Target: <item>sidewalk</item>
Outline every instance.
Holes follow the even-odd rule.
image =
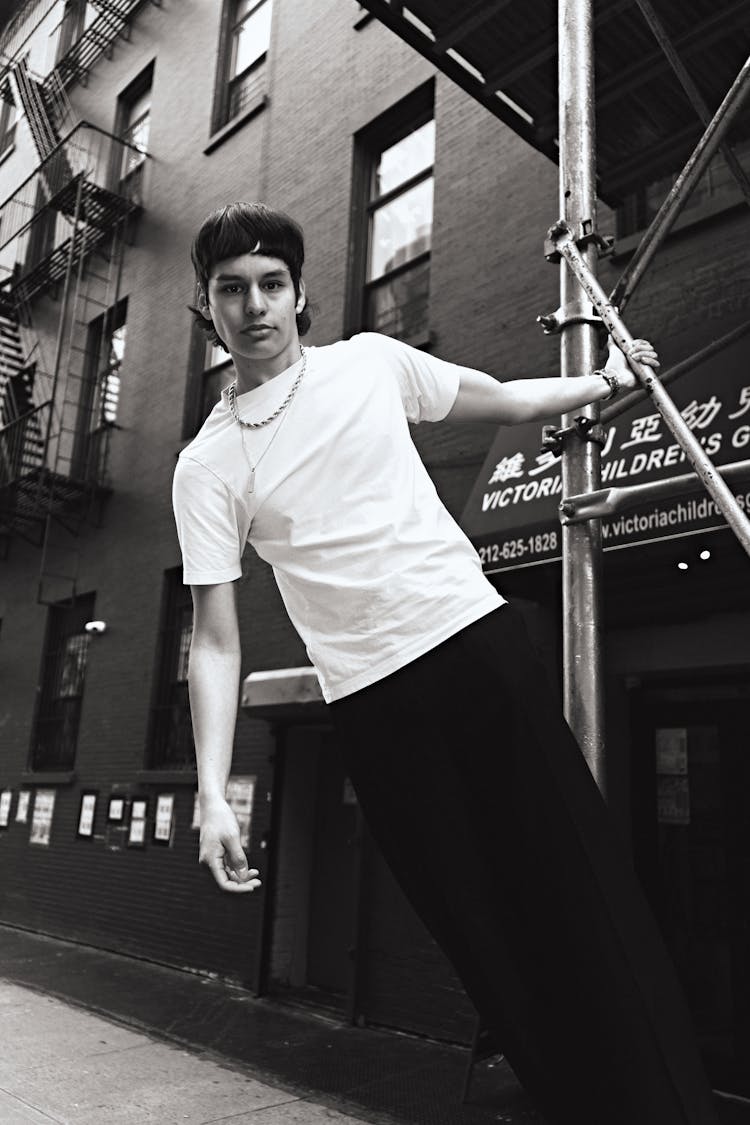
[[[299,1125],[544,1125],[505,1064],[496,1060],[477,1065],[468,1103],[460,1103],[468,1051],[394,1033],[356,1028],[250,996],[245,990],[197,975],[0,925],[0,1125]],[[750,1105],[722,1099],[719,1103],[721,1125],[750,1125]]]
[[[273,1087],[227,1065],[129,1029],[50,996],[46,996],[0,980],[0,1015],[3,1030],[0,1051],[0,1121],[5,1125],[48,1125],[52,1122],[81,1125],[139,1125],[145,1123],[196,1125],[224,1122],[264,1125],[355,1125],[364,1119],[346,1115]]]
[[[504,1063],[478,1065],[468,1104],[460,1104],[468,1051],[394,1033],[356,1028],[255,998],[241,989],[197,975],[0,925],[0,1124],[5,1125],[211,1125],[222,1121],[232,1125],[360,1125],[544,1125]]]

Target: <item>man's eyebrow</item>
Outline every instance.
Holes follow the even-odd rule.
[[[290,276],[288,269],[282,267],[265,272],[261,277],[265,278],[285,277]],[[244,281],[245,279],[241,274],[226,274],[222,273],[214,276],[212,280],[219,281]]]

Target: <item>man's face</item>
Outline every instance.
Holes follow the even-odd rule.
[[[296,362],[300,355],[296,315],[304,306],[304,284],[300,280],[300,293],[296,294],[288,266],[281,259],[249,252],[220,261],[212,269],[208,287],[208,302],[200,301],[199,306],[204,317],[212,319],[217,332],[235,359],[259,362],[274,367],[276,374]]]

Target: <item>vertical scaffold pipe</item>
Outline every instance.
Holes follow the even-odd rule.
[[[602,535],[600,521],[589,521],[562,528],[564,688],[565,715],[600,789],[606,798],[602,672],[601,615]],[[595,142],[593,50],[593,0],[560,0],[558,9],[560,190],[560,212],[579,235],[596,231]],[[574,432],[564,442],[562,474],[563,496],[597,490],[601,486],[600,451],[595,442],[583,442]],[[598,341],[596,328],[589,323],[566,324],[561,334],[561,377],[576,376],[597,368]],[[563,259],[560,264],[561,308],[580,299],[580,286]],[[596,270],[597,250],[593,240],[583,250],[590,269]],[[598,417],[598,406],[585,411],[592,418]],[[572,417],[565,417],[562,425],[570,424]]]

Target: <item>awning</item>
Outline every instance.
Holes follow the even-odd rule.
[[[324,702],[318,678],[314,668],[306,666],[295,668],[288,668],[254,672],[247,676],[242,684],[241,707],[249,717],[273,720],[297,721],[321,713]]]
[[[562,495],[559,458],[542,449],[542,428],[538,423],[499,429],[462,513],[460,524],[479,550],[485,572],[491,573],[560,559],[562,539],[558,508]],[[673,396],[680,411],[717,466],[733,464],[750,459],[750,338],[745,336],[674,383]],[[679,476],[691,470],[679,448],[648,400],[621,415],[607,428],[602,460],[602,477],[604,486],[629,486]],[[696,478],[694,493],[649,502],[602,520],[604,550],[727,526],[712,500],[704,493]],[[750,512],[750,473],[741,473],[730,483],[745,510]]]
[[[409,0],[408,6],[397,0],[364,0],[363,6],[534,147],[557,160],[558,96],[557,53],[557,3],[553,0],[473,0]],[[595,56],[598,177],[600,196],[613,204],[634,188],[681,169],[704,129],[635,0],[600,0],[595,5]],[[750,53],[750,23],[747,0],[650,0],[674,50],[684,62],[713,114]],[[750,136],[750,107],[737,116],[727,139],[731,142]]]

